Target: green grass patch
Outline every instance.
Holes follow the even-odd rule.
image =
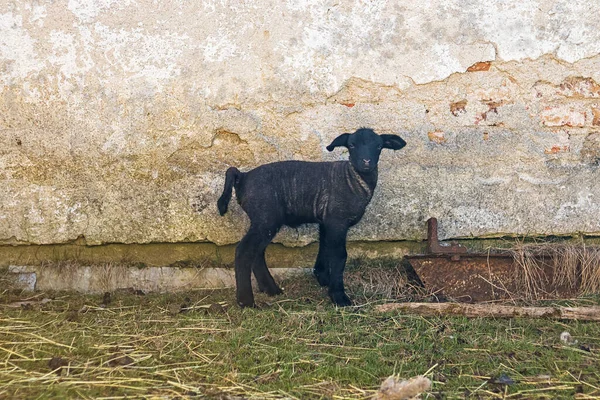
[[[383,262],[366,269],[351,265],[346,281],[358,307],[337,309],[331,305],[324,290],[310,276],[283,282],[287,293],[273,299],[258,294],[259,309],[240,309],[234,305],[234,290],[199,291],[173,294],[143,294],[132,291],[120,291],[107,296],[87,296],[69,293],[40,293],[28,300],[24,294],[5,292],[0,299],[0,398],[209,398],[222,399],[245,398],[296,398],[300,399],[371,398],[386,377],[393,374],[406,378],[426,374],[433,382],[432,390],[421,398],[441,399],[468,398],[600,398],[600,323],[525,319],[470,319],[455,317],[426,318],[395,313],[378,314],[372,306],[384,302],[386,297],[405,299],[417,296],[404,281],[402,270],[393,263]],[[558,339],[562,331],[568,331],[577,342],[567,346]],[[598,304],[597,298],[588,298],[568,303],[587,305]],[[62,367],[60,375],[48,365],[53,358],[53,367]]]

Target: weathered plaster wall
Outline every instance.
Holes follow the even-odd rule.
[[[63,243],[83,237],[88,244],[208,241],[220,244],[234,243],[242,236],[247,221],[236,203],[227,217],[218,217],[215,205],[229,164],[245,170],[266,162],[287,159],[334,160],[346,157],[341,151],[330,154],[324,148],[337,134],[367,125],[382,133],[399,133],[410,143],[403,151],[382,155],[379,187],[364,219],[350,234],[353,240],[394,240],[424,238],[424,220],[433,215],[440,219],[441,237],[491,236],[505,234],[600,234],[600,3],[596,1],[539,0],[518,2],[453,0],[412,1],[219,1],[79,0],[40,2],[2,0],[0,4],[0,243]],[[303,244],[315,239],[314,229],[284,230],[276,239],[288,244]]]

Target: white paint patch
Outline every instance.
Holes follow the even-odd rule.
[[[148,34],[142,27],[131,30],[117,30],[97,22],[94,26],[94,32],[100,39],[93,44],[103,50],[105,59],[110,65],[109,70],[104,72],[105,76],[128,76],[134,78],[140,78],[150,85],[149,90],[161,92],[166,81],[174,78],[181,73],[181,65],[178,60],[189,41],[189,36],[165,31],[158,34]]]
[[[78,50],[75,35],[61,31],[51,31],[49,40],[52,45],[53,53],[48,58],[49,62],[60,67],[60,72],[64,78],[69,79],[75,75],[80,75],[90,70],[94,65],[93,61],[88,57],[85,57],[78,59]]]
[[[600,13],[600,2],[575,2],[555,1],[550,9],[540,2],[534,1],[508,2],[501,0],[491,0],[470,11],[479,14],[473,20],[476,27],[482,32],[486,39],[496,44],[499,51],[499,57],[504,60],[522,60],[527,58],[534,59],[544,54],[556,52],[557,56],[569,62],[573,62],[600,52],[600,32],[594,26]],[[584,23],[587,18],[596,19],[593,24]]]
[[[27,77],[30,73],[40,71],[43,67],[43,63],[38,59],[38,55],[34,48],[35,41],[23,27],[22,15],[15,15],[11,12],[4,14],[0,14],[0,62],[5,65],[4,70],[0,76],[0,89],[5,85],[10,84],[15,79],[22,79]]]
[[[40,27],[44,27],[44,20],[47,16],[47,12],[46,5],[40,4],[25,4],[25,8],[30,10],[30,14],[29,21],[31,23],[36,23]]]
[[[371,62],[364,63],[365,59],[371,58],[371,41],[386,37],[395,27],[395,17],[384,13],[387,0],[379,0],[368,2],[356,1],[350,9],[340,10],[339,5],[328,2],[304,2],[296,4],[287,3],[286,8],[291,11],[302,11],[311,15],[306,21],[302,20],[293,29],[299,37],[301,45],[291,47],[285,42],[277,44],[274,50],[283,55],[283,62],[280,67],[284,76],[293,81],[301,80],[311,93],[322,91],[332,93],[338,90],[341,83],[354,76],[369,80],[390,82],[380,76],[382,71],[378,68],[363,68]]]
[[[414,82],[421,83],[432,79],[442,79],[457,71],[461,71],[463,68],[460,62],[452,52],[450,44],[445,43],[435,43],[428,52],[430,53],[427,58],[433,61],[428,64],[429,68],[423,69],[412,77],[416,81]]]
[[[204,59],[207,62],[222,62],[228,59],[235,57],[240,54],[238,46],[234,42],[226,31],[221,28],[218,32],[211,35],[205,40],[202,46]]]
[[[82,22],[91,22],[101,13],[118,4],[118,8],[123,8],[133,3],[131,0],[69,0],[68,5],[68,9]]]

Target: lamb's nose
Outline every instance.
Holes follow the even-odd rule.
[[[369,164],[371,160],[369,159],[363,159],[363,163],[364,161],[365,165],[369,165]]]

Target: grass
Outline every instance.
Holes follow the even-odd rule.
[[[372,307],[390,298],[405,300],[419,297],[418,293],[407,286],[401,270],[395,263],[372,263],[369,268],[360,267],[354,261],[347,274],[348,289],[358,306],[339,310],[330,304],[325,291],[310,277],[297,278],[283,283],[287,293],[273,299],[258,294],[259,309],[240,309],[234,305],[234,290],[199,291],[174,294],[143,294],[132,291],[119,291],[107,296],[87,296],[70,293],[38,293],[29,300],[25,294],[6,291],[0,296],[0,398],[14,399],[51,398],[186,398],[239,399],[243,398],[356,399],[372,397],[385,378],[393,374],[406,378],[424,374],[433,381],[432,391],[421,397],[430,399],[479,398],[510,398],[585,399],[600,398],[600,324],[584,322],[518,319],[474,319],[375,313]],[[558,339],[562,331],[569,331],[577,343],[566,345]],[[597,297],[590,297],[566,302],[572,304],[600,304]],[[53,368],[62,367],[60,375],[49,367],[51,360]]]

